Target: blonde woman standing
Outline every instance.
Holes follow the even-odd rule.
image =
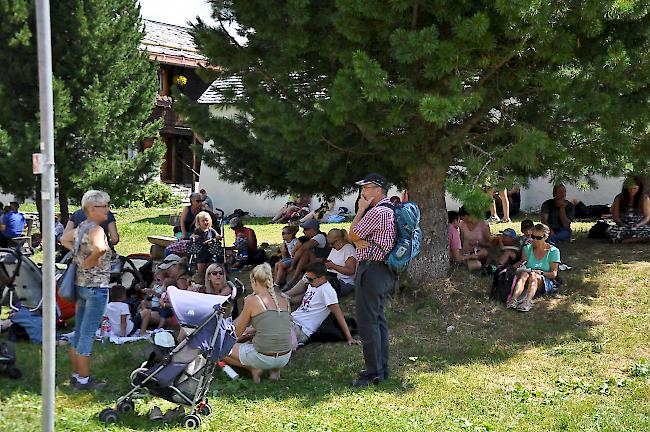
[[[245,298],[243,310],[234,323],[237,336],[243,341],[252,337],[252,341],[247,343],[236,343],[230,355],[224,360],[230,365],[244,367],[250,371],[254,382],[259,384],[263,371],[268,370],[270,379],[277,381],[280,377],[280,370],[287,365],[291,356],[290,309],[288,302],[273,285],[272,271],[269,264],[265,263],[255,267],[251,274],[251,282],[253,293]],[[253,329],[246,329],[250,324]]]
[[[106,386],[105,382],[97,381],[90,374],[90,360],[96,331],[99,326],[108,302],[109,295],[110,267],[112,253],[105,233],[101,226],[107,219],[108,211],[109,195],[103,191],[89,190],[83,196],[81,202],[82,208],[87,218],[79,227],[62,234],[61,243],[69,250],[79,249],[73,259],[77,266],[75,285],[77,299],[75,321],[75,331],[71,342],[70,355],[73,368],[73,373],[70,379],[71,386],[77,390],[92,390]]]

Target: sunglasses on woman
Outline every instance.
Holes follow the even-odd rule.
[[[531,238],[535,240],[544,240],[545,236],[539,236],[531,235]]]
[[[312,278],[307,276],[305,273],[304,277],[307,281],[312,282],[318,278],[316,277]]]
[[[224,275],[224,272],[223,271],[214,271],[210,272],[210,275],[222,275],[220,276]]]
[[[280,234],[284,235],[288,235],[291,233],[287,232],[283,232]]]

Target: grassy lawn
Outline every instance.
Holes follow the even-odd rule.
[[[391,379],[374,389],[354,390],[347,385],[362,366],[361,348],[337,344],[313,344],[295,352],[279,383],[252,384],[250,380],[232,381],[219,372],[211,388],[214,414],[203,422],[202,430],[299,431],[421,431],[425,430],[474,431],[650,431],[650,384],[647,365],[642,359],[650,357],[650,245],[622,246],[587,240],[584,236],[589,224],[579,224],[576,242],[561,246],[563,261],[574,268],[562,274],[565,282],[560,296],[539,301],[528,315],[510,311],[486,299],[490,279],[457,271],[446,281],[394,295],[388,312],[391,329]],[[57,350],[57,430],[85,431],[182,430],[178,427],[158,424],[144,417],[128,416],[116,425],[104,426],[96,415],[129,389],[128,374],[143,361],[150,344],[144,342],[123,346],[95,345],[93,356],[94,375],[110,381],[107,390],[83,395],[72,391],[67,383],[70,370],[65,346]],[[19,364],[25,376],[20,382],[0,377],[0,431],[30,431],[38,428],[40,404],[40,346],[18,345]],[[123,254],[148,251],[147,234],[172,234],[167,217],[173,210],[124,210],[117,215],[122,239],[117,249]],[[259,242],[279,243],[281,226],[254,220],[249,224],[256,230]],[[158,403],[164,410],[172,406],[155,398],[135,403],[141,415]],[[354,302],[347,298],[342,302],[344,311],[353,315]],[[497,225],[494,232],[509,225]]]

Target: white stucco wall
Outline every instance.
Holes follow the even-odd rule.
[[[567,184],[567,200],[577,199],[588,205],[611,205],[614,198],[621,190],[623,179],[619,178],[596,176],[597,187],[590,190],[583,191],[574,186]],[[552,184],[549,179],[544,177],[530,180],[528,188],[522,189],[521,196],[521,209],[528,210],[538,211],[544,201],[552,197]]]
[[[204,187],[212,198],[216,207],[223,209],[228,215],[235,209],[240,208],[256,216],[272,216],[285,204],[287,197],[271,198],[265,195],[253,194],[244,191],[240,184],[233,184],[221,178],[216,170],[202,163],[199,183],[200,187]],[[596,176],[598,185],[595,189],[584,191],[567,184],[567,198],[581,200],[587,205],[605,204],[610,205],[615,195],[620,192],[623,178],[608,178]],[[538,211],[544,201],[552,197],[552,185],[549,179],[542,177],[530,181],[528,187],[521,189],[521,210],[527,210]],[[353,211],[357,195],[353,194],[337,201],[337,207],[344,206]],[[231,109],[223,110],[211,105],[211,114],[216,117],[231,117],[237,112]],[[460,207],[460,203],[447,194],[446,199],[447,209],[456,210]],[[400,192],[393,188],[389,192],[389,196],[394,195],[402,196]],[[312,202],[312,209],[318,207],[318,202],[316,198]],[[213,141],[208,141],[204,145],[207,149]]]
[[[272,216],[286,203],[286,197],[272,198],[262,195],[245,192],[240,184],[230,183],[220,178],[216,170],[202,164],[200,183],[201,187],[205,187],[209,195],[213,198],[216,207],[221,208],[228,214],[236,208],[240,208],[256,216]],[[619,178],[608,178],[598,177],[598,188],[584,191],[567,184],[567,198],[581,200],[587,205],[605,204],[610,205],[615,195],[620,192],[623,179]],[[539,178],[530,181],[529,187],[521,189],[521,210],[537,212],[543,202],[552,197],[552,184],[548,178]],[[346,196],[343,200],[337,200],[337,206],[344,206],[353,211],[356,198],[356,194]],[[446,201],[448,210],[456,210],[460,207],[459,203],[447,194]],[[402,196],[400,192],[393,188],[389,192],[389,196],[394,195]],[[313,199],[312,204],[312,209],[318,207],[318,199]]]

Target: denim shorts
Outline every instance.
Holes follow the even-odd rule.
[[[79,355],[86,356],[90,356],[92,351],[93,344],[96,332],[99,327],[107,305],[109,296],[108,288],[96,287],[86,287],[75,285],[77,296],[74,335],[72,338],[71,345]]]
[[[292,265],[293,261],[293,259],[291,258],[285,258],[280,261],[280,262],[286,266],[289,267]]]
[[[556,283],[552,280],[542,276],[542,279],[544,283],[544,293],[541,294],[554,294],[558,292],[558,288]]]
[[[265,370],[274,369],[279,369],[285,367],[289,362],[291,355],[291,351],[284,355],[278,356],[268,356],[257,352],[253,344],[251,343],[244,343],[239,346],[239,359],[242,365],[253,368]]]

